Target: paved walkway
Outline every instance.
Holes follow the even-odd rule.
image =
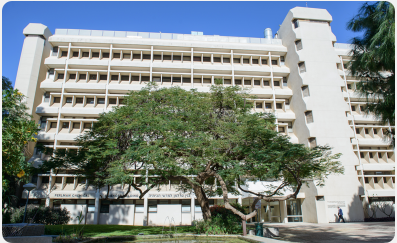
[[[301,242],[305,243],[312,242],[319,242],[334,243],[344,242],[342,243],[351,242],[356,242],[375,243],[388,242],[392,241],[395,236],[395,222],[355,222],[353,223],[335,223],[323,224],[301,223],[275,224],[264,224],[264,227],[279,227],[280,237],[273,239],[278,239],[282,241],[293,242]]]

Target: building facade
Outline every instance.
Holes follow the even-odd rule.
[[[198,32],[183,34],[65,29],[57,29],[53,35],[43,24],[29,24],[24,30],[25,37],[15,87],[27,96],[28,107],[35,120],[42,125],[37,141],[47,147],[70,150],[78,148],[73,139],[90,128],[100,114],[123,104],[123,97],[133,90],[140,90],[150,80],[157,82],[160,87],[179,86],[184,89],[194,88],[202,92],[208,92],[215,79],[221,78],[224,86],[238,85],[251,90],[251,94],[255,95],[253,112],[273,112],[277,118],[277,131],[289,136],[292,142],[312,146],[329,144],[333,149],[333,153],[342,153],[341,162],[345,169],[344,175],[331,175],[323,187],[315,187],[315,181],[309,181],[309,187],[303,187],[296,199],[278,202],[261,202],[259,215],[254,221],[285,223],[298,222],[329,223],[337,220],[337,206],[342,207],[346,220],[355,221],[364,221],[363,202],[380,201],[394,201],[395,165],[395,151],[382,138],[385,130],[395,128],[381,124],[372,117],[361,113],[366,103],[353,92],[358,81],[344,68],[349,59],[350,45],[336,43],[336,38],[331,29],[332,17],[326,10],[296,7],[290,10],[274,37],[269,29],[265,29],[265,38],[211,36]],[[72,170],[48,171],[33,177],[32,182],[37,184],[37,188],[31,192],[29,202],[54,207],[66,207],[71,213],[73,220],[69,223],[77,223],[75,217],[82,211],[87,224],[167,225],[172,221],[178,225],[190,225],[193,220],[202,219],[202,214],[193,193],[181,193],[176,190],[176,180],[150,192],[141,200],[137,192],[132,191],[123,200],[115,200],[119,194],[124,194],[127,189],[124,185],[113,186],[106,201],[107,188],[97,189],[89,185],[86,179],[77,177]],[[33,155],[30,160],[34,165],[38,165],[49,156],[37,152],[33,145],[28,146]],[[254,198],[252,194],[229,197],[249,208]],[[270,182],[253,182],[248,185],[251,190],[262,191],[263,185]],[[220,197],[209,200],[212,205],[224,203]]]

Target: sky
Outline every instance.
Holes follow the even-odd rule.
[[[18,66],[24,39],[23,30],[29,23],[40,23],[46,25],[53,34],[56,29],[79,29],[129,31],[173,33],[189,34],[193,31],[202,31],[206,35],[253,37],[264,38],[264,29],[271,28],[274,36],[289,10],[295,7],[306,7],[327,9],[333,18],[331,25],[332,30],[336,37],[338,43],[348,43],[351,38],[360,34],[346,30],[346,23],[355,15],[364,2],[358,1],[322,1],[318,2],[292,1],[281,1],[229,2],[225,1],[219,2],[206,1],[202,2],[156,2],[152,1],[144,2],[97,2],[93,1],[81,2],[76,1],[70,2],[52,1],[40,2],[8,2],[3,5],[2,14],[2,75],[8,78],[14,83],[17,73]]]

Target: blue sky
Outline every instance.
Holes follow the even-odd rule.
[[[22,31],[29,23],[41,23],[49,27],[50,31],[54,33],[56,28],[106,30],[176,33],[190,34],[190,31],[203,31],[205,35],[241,36],[246,37],[263,37],[264,28],[271,28],[274,34],[278,29],[290,9],[297,6],[306,7],[306,1],[278,2],[9,2],[4,5],[2,11],[2,75],[7,77],[14,83],[16,76],[24,38]],[[357,34],[346,29],[346,24],[358,11],[363,2],[312,2],[308,1],[307,6],[313,8],[326,8],[333,17],[331,28],[339,43],[346,43]]]

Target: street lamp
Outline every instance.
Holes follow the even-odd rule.
[[[28,191],[27,202],[26,200],[25,210],[24,214],[23,223],[25,223],[26,214],[28,201],[29,197],[30,191],[36,188],[36,185],[31,183],[27,183],[29,184],[26,184],[22,187]]]

